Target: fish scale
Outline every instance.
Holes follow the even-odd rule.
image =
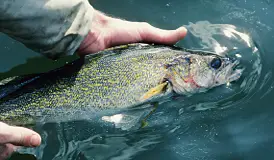
[[[71,75],[57,75],[54,82],[46,76],[38,79],[33,83],[28,84],[19,91],[19,94],[6,98],[0,102],[1,110],[0,120],[16,115],[29,114],[37,114],[34,112],[42,112],[49,109],[69,107],[73,108],[78,107],[93,107],[101,109],[110,108],[121,108],[130,106],[139,102],[141,96],[147,92],[151,88],[156,86],[164,76],[165,73],[163,64],[165,64],[173,58],[179,55],[182,55],[182,51],[176,51],[166,47],[153,47],[139,44],[137,45],[128,45],[128,46],[107,51],[99,56],[87,56],[80,70]],[[11,110],[10,108],[16,108]]]
[[[111,48],[98,53],[81,58],[58,69],[43,74],[24,76],[17,79],[10,78],[0,82],[0,121],[12,120],[19,120],[23,117],[40,117],[52,120],[57,117],[64,118],[63,115],[70,115],[75,118],[75,112],[86,111],[95,111],[109,109],[124,108],[133,106],[147,102],[148,99],[165,95],[173,91],[178,94],[187,95],[205,91],[209,89],[238,79],[242,73],[242,69],[232,70],[239,62],[229,58],[223,58],[210,52],[195,51],[169,46],[141,44],[131,44],[122,46]],[[166,80],[169,82],[162,82]]]

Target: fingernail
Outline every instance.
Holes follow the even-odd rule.
[[[40,145],[41,141],[41,138],[37,135],[32,135],[31,140],[30,139],[31,146],[35,147]]]
[[[187,32],[187,29],[185,27],[181,27],[178,29],[182,32]]]

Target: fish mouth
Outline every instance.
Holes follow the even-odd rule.
[[[225,64],[221,72],[218,73],[216,77],[216,82],[219,81],[218,85],[224,84],[230,82],[238,80],[241,76],[244,70],[244,68],[240,65],[240,61],[238,59],[234,58],[230,58],[226,57],[224,60]]]
[[[230,82],[238,80],[241,76],[244,70],[244,68],[240,65],[240,61],[238,60],[236,60],[236,61],[232,63],[231,72],[230,76],[228,77],[228,81]]]

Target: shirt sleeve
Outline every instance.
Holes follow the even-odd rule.
[[[75,52],[91,28],[92,21],[94,10],[87,0],[0,0],[0,32],[2,32],[22,43],[27,47],[52,59],[56,59],[62,56],[71,55]]]

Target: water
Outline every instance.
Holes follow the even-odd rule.
[[[270,19],[274,9],[272,1],[266,0],[261,1],[253,0],[230,0],[225,1],[219,0],[197,0],[193,1],[167,0],[150,1],[140,0],[121,0],[114,3],[106,0],[90,1],[95,8],[114,16],[133,21],[146,21],[157,27],[172,29],[185,25],[190,32],[185,39],[181,41],[176,45],[187,48],[208,50],[223,54],[225,50],[238,55],[246,69],[242,78],[237,82],[214,89],[204,94],[200,94],[193,97],[178,97],[161,104],[156,111],[148,120],[149,126],[143,129],[135,127],[136,122],[131,117],[139,117],[145,109],[122,111],[116,114],[112,123],[101,120],[103,116],[110,116],[114,114],[101,112],[97,115],[87,112],[85,116],[94,118],[86,120],[56,123],[37,124],[34,129],[41,134],[43,141],[41,146],[35,149],[24,149],[20,152],[34,155],[40,160],[47,160],[51,159],[58,160],[72,159],[82,160],[93,159],[97,160],[106,159],[118,160],[127,159],[192,159],[207,160],[220,159],[224,160],[237,159],[273,159],[274,139],[273,133],[274,113],[272,106],[274,92],[273,69],[274,56],[272,56],[273,31],[274,22]],[[70,61],[74,57],[69,57],[59,62],[54,62],[43,58],[2,34],[0,38],[1,46],[1,77],[36,72],[46,71]],[[124,116],[130,115],[129,119]]]

